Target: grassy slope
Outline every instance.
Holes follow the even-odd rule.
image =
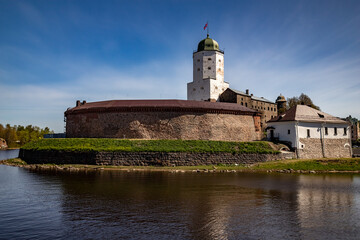
[[[254,169],[271,170],[287,169],[300,170],[330,171],[360,171],[360,158],[341,158],[337,159],[309,159],[303,160],[305,159],[288,160],[276,161],[264,163],[257,164],[251,167]]]
[[[31,142],[23,146],[22,149],[31,150],[48,150],[71,151],[115,151],[138,152],[211,152],[209,153],[218,152],[243,153],[258,153],[262,154],[271,153],[278,153],[278,151],[274,151],[267,142],[233,142],[213,141],[191,140],[135,140],[113,139],[83,138],[71,138],[67,139],[44,139],[37,141]]]

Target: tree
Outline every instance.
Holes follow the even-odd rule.
[[[303,93],[298,97],[294,97],[290,98],[287,99],[287,107],[288,109],[294,106],[299,105],[306,105],[318,110],[320,110],[320,107],[316,106],[313,102],[309,96]]]
[[[7,143],[9,147],[19,147],[31,141],[37,140],[43,138],[44,133],[45,134],[54,133],[47,126],[43,129],[40,128],[40,127],[29,125],[25,127],[20,125],[16,126],[12,126],[8,123],[4,128],[4,126],[0,124],[0,138],[4,138]]]

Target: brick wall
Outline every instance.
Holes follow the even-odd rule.
[[[67,137],[73,138],[77,137],[116,138],[145,139],[184,139],[191,140],[195,139],[210,140],[233,141],[249,141],[260,140],[261,136],[261,131],[256,131],[253,116],[249,115],[217,114],[219,113],[195,113],[173,112],[101,112],[97,113],[87,113],[67,114],[66,131]]]

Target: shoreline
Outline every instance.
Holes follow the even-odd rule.
[[[305,174],[328,173],[349,173],[353,174],[360,173],[360,158],[321,159],[304,159],[282,160],[252,164],[230,165],[209,165],[187,166],[125,166],[103,165],[69,164],[29,164],[18,158],[0,161],[1,165],[13,166],[31,170],[48,171],[76,172],[91,171],[122,171],[131,172],[138,171],[144,172],[148,171],[153,172],[160,172],[183,173],[187,172],[210,173],[233,173],[237,172],[252,173],[284,173]]]

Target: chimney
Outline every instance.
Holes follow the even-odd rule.
[[[87,101],[83,100],[82,105],[86,104],[86,102]]]
[[[249,95],[249,89],[246,89],[246,94]]]
[[[81,104],[80,100],[77,100],[76,103],[76,107],[80,106]]]
[[[254,94],[251,94],[251,98],[253,95]]]

